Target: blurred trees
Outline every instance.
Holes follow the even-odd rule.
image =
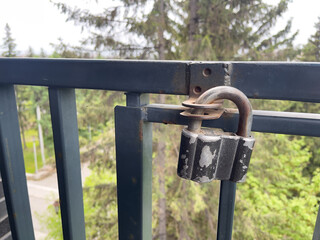
[[[123,0],[119,6],[106,9],[99,14],[91,14],[89,11],[71,7],[61,3],[56,4],[63,14],[67,14],[68,20],[80,24],[92,31],[90,37],[84,40],[82,47],[86,47],[88,43],[94,45],[94,49],[104,56],[147,59],[231,60],[283,60],[294,59],[299,52],[292,44],[297,33],[290,34],[291,21],[279,32],[271,34],[271,30],[277,20],[287,9],[289,1],[282,0],[274,7],[261,1],[237,1],[197,0],[181,1],[165,0],[145,1],[141,0],[129,1]],[[255,151],[251,168],[256,171],[248,174],[248,184],[240,185],[235,223],[251,223],[245,226],[236,224],[234,235],[236,239],[276,239],[285,235],[290,239],[294,236],[305,236],[306,227],[291,229],[288,224],[281,228],[281,224],[292,220],[292,213],[297,206],[296,200],[300,203],[311,190],[299,190],[287,183],[292,176],[300,185],[307,184],[310,178],[304,178],[302,173],[311,157],[304,140],[282,136],[269,136],[259,135],[261,148]],[[174,132],[171,125],[169,131],[155,131],[155,167],[154,178],[153,235],[155,239],[213,239],[215,235],[219,187],[217,183],[201,185],[176,178],[176,163],[180,134],[178,126]],[[316,198],[311,199],[307,208],[303,208],[297,212],[302,219],[294,223],[310,226],[316,211]],[[103,194],[87,202],[99,210],[101,216],[110,216],[111,209],[103,208],[105,202],[109,202],[114,196]],[[99,166],[97,171],[105,173],[111,170],[105,169],[100,160],[96,159],[92,166]],[[284,102],[280,110],[285,108],[298,109],[294,106]],[[104,235],[90,235],[98,239],[108,238]],[[175,98],[167,98],[167,102],[178,103]],[[293,173],[287,165],[298,166]],[[161,177],[165,170],[165,189]],[[268,218],[274,210],[280,213]],[[277,194],[277,188],[283,189],[281,195]],[[168,147],[158,146],[165,141]],[[274,221],[279,221],[279,226],[273,226]],[[257,107],[269,103],[259,102]],[[290,191],[297,191],[296,195],[292,195]],[[159,203],[164,199],[167,200],[163,204]],[[165,213],[165,219],[159,215]],[[105,184],[112,184],[105,179]],[[264,199],[271,200],[264,204]],[[159,157],[165,161],[158,162]],[[262,187],[266,180],[268,184]],[[164,222],[167,228],[162,228]],[[272,150],[274,145],[279,147]],[[113,172],[106,175],[113,176]],[[308,235],[312,231],[308,228]],[[265,148],[266,143],[271,144]],[[291,154],[295,159],[291,160]]]
[[[291,26],[291,21],[279,32],[271,34],[271,30],[277,20],[288,8],[289,0],[282,0],[275,6],[267,4],[262,0],[249,1],[193,0],[184,1],[172,0],[156,0],[152,1],[140,0],[129,1],[121,0],[118,5],[105,9],[101,13],[95,14],[85,10],[62,3],[55,3],[62,13],[68,16],[67,21],[71,21],[88,29],[91,33],[89,38],[83,40],[83,47],[92,44],[95,50],[103,53],[109,57],[130,57],[146,59],[177,59],[200,60],[287,60],[288,55],[291,59],[295,56],[292,43],[297,33],[290,34]]]
[[[299,56],[300,50],[293,47],[292,43],[297,33],[290,34],[291,21],[280,31],[275,34],[271,31],[277,20],[288,8],[289,0],[280,0],[276,6],[266,4],[263,0],[233,1],[209,0],[190,0],[186,1],[172,0],[122,0],[113,6],[94,14],[86,10],[60,3],[54,3],[62,13],[68,15],[68,20],[80,25],[91,32],[89,38],[83,40],[81,46],[70,46],[60,41],[51,57],[79,58],[98,57],[152,59],[185,60],[290,60],[302,58],[308,61],[319,61],[319,22],[317,26],[317,30]],[[246,183],[239,185],[235,216],[234,239],[311,239],[317,209],[320,180],[319,176],[320,156],[318,140],[314,138],[265,134],[256,134],[257,141]],[[154,139],[154,151],[153,155],[155,159],[153,187],[153,239],[215,239],[216,230],[219,193],[219,183],[215,182],[201,185],[180,179],[176,176],[176,168],[181,128],[177,126],[167,126],[163,128],[154,123],[156,132]],[[87,239],[117,239],[116,173],[115,168],[113,107],[118,104],[124,104],[124,96],[119,93],[103,91],[77,90],[77,101],[81,159],[91,161],[92,175],[85,181],[84,198]],[[318,106],[300,102],[270,101],[262,100],[253,102],[254,109],[269,109],[285,111],[298,111],[319,112]],[[181,99],[177,96],[167,96],[166,99],[153,96],[151,101],[181,104]],[[58,216],[49,216],[49,226],[55,238],[59,239],[59,227],[53,219]],[[47,97],[40,92],[29,98],[31,102],[47,101]],[[21,91],[21,99],[28,99],[31,93]],[[30,56],[34,53],[29,49]],[[48,108],[43,106],[44,112]]]
[[[291,21],[288,22],[284,29],[272,35],[271,30],[277,20],[287,9],[289,1],[282,0],[275,6],[270,5],[261,0],[257,1],[243,1],[239,0],[231,1],[209,0],[191,0],[189,1],[183,1],[180,5],[185,11],[188,10],[188,14],[184,16],[179,42],[181,57],[183,59],[219,61],[224,60],[279,60],[279,51],[287,51],[293,48],[292,43],[297,33],[290,35],[291,25]]]

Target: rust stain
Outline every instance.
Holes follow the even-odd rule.
[[[226,111],[223,109],[208,109],[204,110],[203,114],[195,114],[191,111],[193,111],[193,109],[189,109],[185,111],[180,113],[180,115],[187,117],[191,119],[204,120],[208,120],[217,119],[221,117],[221,115]]]
[[[136,178],[132,177],[132,179],[131,179],[133,184],[136,184],[137,181]]]
[[[237,110],[239,109],[231,108],[226,108],[225,111],[227,113],[232,113],[232,114],[240,112]]]

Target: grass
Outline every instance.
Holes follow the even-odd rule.
[[[40,148],[39,144],[38,133],[35,129],[31,129],[25,132],[26,141],[26,144],[27,148],[24,148],[23,151],[25,165],[25,169],[27,173],[35,173],[34,150],[33,152],[33,136],[35,139],[37,156],[37,160],[38,170],[43,166],[42,161]],[[49,155],[48,157],[48,151],[46,151],[46,146],[45,149],[45,154],[46,162],[48,162]]]

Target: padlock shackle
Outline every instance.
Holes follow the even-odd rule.
[[[196,100],[195,104],[208,104],[212,103],[217,100],[222,99],[226,99],[230,100],[235,103],[239,111],[239,121],[238,126],[237,135],[245,137],[249,137],[251,133],[252,119],[252,107],[250,102],[244,93],[237,89],[233,87],[227,86],[219,86],[210,89],[206,91]],[[194,120],[188,125],[188,129],[192,131],[196,131],[200,130],[202,120]],[[196,109],[192,112],[195,114],[203,114],[204,110],[202,109]]]

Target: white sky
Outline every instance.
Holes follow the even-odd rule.
[[[48,54],[53,50],[49,43],[57,43],[60,37],[67,43],[75,45],[86,35],[79,26],[74,26],[72,22],[65,22],[66,16],[59,13],[56,7],[48,0],[0,0],[0,45],[4,36],[4,28],[6,23],[10,24],[12,34],[16,41],[18,51],[25,53],[30,45],[38,53],[42,47]],[[299,30],[299,34],[294,44],[305,44],[310,35],[314,33],[314,25],[320,15],[320,0],[295,0],[289,5],[289,9],[283,18],[278,22],[277,29],[282,28],[288,19],[293,18],[293,31]],[[100,0],[98,6],[94,0],[65,0],[68,4],[88,8],[96,11],[114,3],[112,0]],[[270,3],[276,3],[280,0],[264,0]]]

